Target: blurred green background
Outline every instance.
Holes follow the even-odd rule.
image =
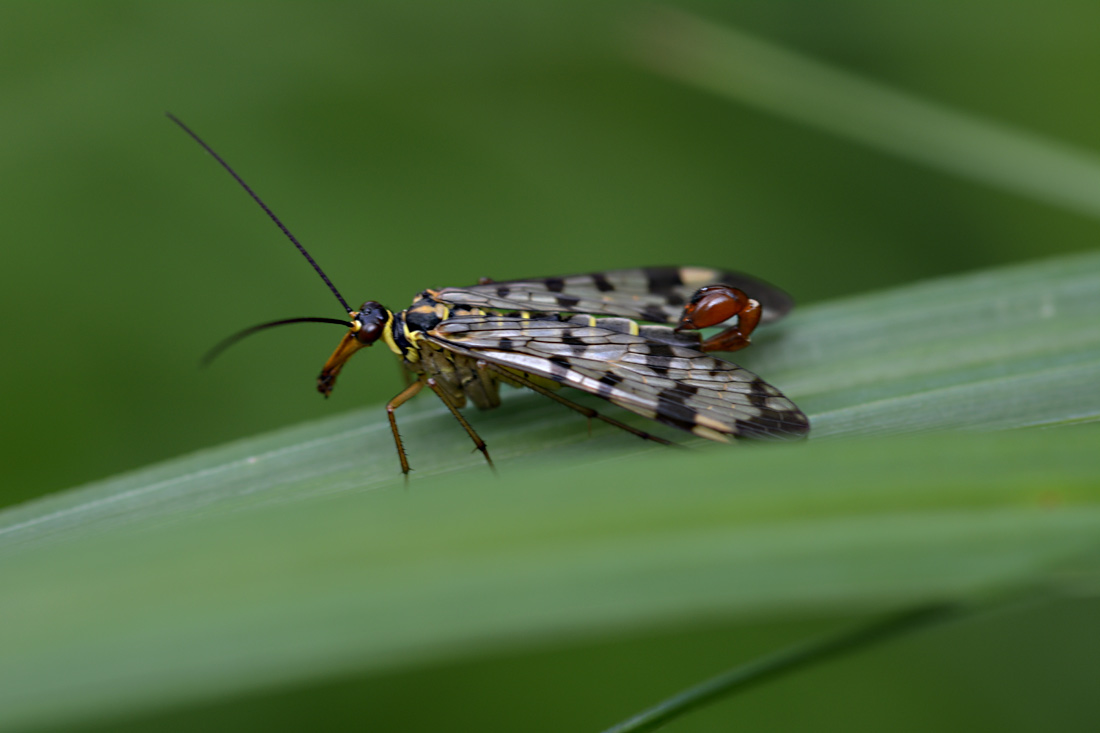
[[[239,437],[385,400],[402,384],[388,355],[356,359],[327,403],[314,390],[314,377],[340,336],[338,328],[299,326],[258,336],[201,371],[197,359],[215,342],[239,328],[275,318],[343,315],[309,267],[231,179],[162,115],[169,109],[207,139],[247,180],[307,246],[353,305],[370,298],[399,309],[424,287],[652,264],[695,263],[746,270],[782,285],[804,304],[951,273],[1096,247],[1096,218],[887,155],[807,125],[686,86],[645,69],[626,49],[630,28],[652,8],[633,2],[475,2],[456,3],[11,3],[0,9],[0,199],[7,245],[2,277],[4,467],[0,505],[8,505]],[[1100,5],[1084,1],[893,4],[857,1],[682,2],[682,8],[944,106],[1088,151],[1100,150],[1099,45]],[[378,679],[347,679],[180,712],[176,727],[232,730],[261,723],[271,728],[324,707],[336,720],[363,715],[356,696],[366,687],[412,717],[384,721],[392,729],[431,726],[414,691],[431,690],[437,703],[476,723],[478,710],[503,728],[554,697],[630,668],[632,675],[600,702],[607,720],[730,664],[729,648],[748,656],[803,637],[828,623],[778,619],[759,626],[605,639],[513,658],[507,655]],[[1055,711],[999,707],[1001,720],[990,720],[980,699],[951,696],[963,670],[938,666],[954,654],[995,656],[1003,639],[1027,628],[1027,643],[1013,651],[1020,686],[1076,684],[1044,672],[1075,648],[1064,635],[1046,641],[1030,635],[1068,613],[1067,628],[1088,627],[1081,607],[1033,619],[1009,616],[979,630],[954,629],[908,661],[905,676],[886,675],[896,656],[839,676],[838,687],[865,691],[844,703],[843,716],[872,730],[933,700],[971,731],[1037,714],[1036,731]],[[780,687],[757,692],[742,714],[780,729],[799,724]],[[812,718],[830,715],[831,691],[801,691]],[[726,721],[719,709],[682,730],[707,730]],[[978,694],[999,698],[998,679]]]
[[[297,326],[255,337],[206,371],[197,367],[198,356],[227,333],[263,320],[304,315],[341,316],[337,304],[306,264],[233,181],[162,115],[170,109],[209,140],[287,222],[354,305],[370,298],[400,309],[423,287],[648,264],[697,263],[743,269],[784,285],[804,304],[936,275],[1093,247],[1099,226],[1089,218],[876,152],[815,129],[684,86],[641,67],[623,50],[628,27],[650,7],[628,3],[61,3],[7,3],[0,13],[0,145],[6,259],[3,272],[4,484],[0,502],[9,504],[213,444],[389,398],[401,385],[388,355],[357,359],[327,404],[312,382],[340,335],[334,327]],[[1087,149],[1100,150],[1099,45],[1100,6],[1087,2],[888,5],[872,2],[683,3],[687,9],[945,105]]]

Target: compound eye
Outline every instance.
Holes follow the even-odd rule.
[[[359,327],[354,332],[357,340],[365,345],[370,345],[382,337],[389,314],[383,306],[376,302],[368,302],[363,304],[355,320]]]

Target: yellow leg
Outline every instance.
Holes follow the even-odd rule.
[[[399,433],[395,417],[396,409],[417,394],[425,386],[423,381],[418,380],[408,386],[386,404],[387,415],[390,423],[403,474],[407,477],[410,470],[408,462],[403,446],[402,440]]]
[[[460,412],[443,389],[440,387],[434,378],[428,377],[426,381],[427,386],[432,389],[466,431],[474,443],[477,449],[481,451],[492,470],[496,472],[493,462],[488,453],[486,444],[480,437]]]

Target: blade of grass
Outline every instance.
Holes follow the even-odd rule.
[[[630,51],[641,63],[673,78],[875,148],[928,166],[1094,217],[1100,215],[1100,155],[953,109],[839,69],[786,48],[669,8],[658,8],[641,19],[633,29]]]
[[[1100,419],[1100,412],[1100,350],[1100,254],[1088,253],[988,271],[939,279],[808,308],[796,313],[778,340],[753,353],[749,365],[761,374],[782,376],[778,384],[813,416],[815,437],[945,429],[999,429]]]
[[[476,417],[503,474],[496,482],[442,409],[423,401],[402,421],[418,474],[409,492],[376,490],[401,485],[383,410],[354,414],[215,449],[0,513],[0,727],[71,721],[90,714],[118,714],[364,669],[383,670],[560,639],[704,619],[873,611],[909,604],[973,599],[1018,584],[1077,589],[1096,588],[1100,510],[1100,468],[1094,458],[1096,427],[709,448],[688,453],[663,450],[596,425],[591,439],[570,413],[545,401],[519,396],[501,410]],[[953,278],[811,308],[761,338],[744,360],[807,407],[819,436],[957,427],[1048,425],[1097,418],[1099,398],[1066,373],[1097,368],[1099,255],[1088,255]],[[1044,384],[1055,405],[1019,397],[992,375]],[[1038,307],[1014,299],[1021,282],[1040,295]],[[965,411],[952,411],[961,396],[969,395]],[[909,410],[900,420],[889,404]]]
[[[1100,342],[1100,255],[1092,253],[936,280],[804,308],[782,323],[754,335],[756,346],[734,357],[794,398],[812,418],[811,439],[946,429],[999,429],[1100,420]],[[339,493],[400,486],[388,423],[380,406],[211,450],[15,508],[0,514],[0,547],[84,534],[114,532],[128,525],[179,520],[188,516]],[[573,414],[535,395],[510,393],[504,409],[473,416],[502,469],[517,457],[560,456],[563,461],[646,454],[656,449],[604,425],[593,425],[591,435]],[[422,399],[403,406],[400,416],[416,479],[461,471],[484,472],[483,462],[435,401]],[[605,410],[598,399],[588,403]]]
[[[964,611],[955,607],[937,605],[902,611],[870,624],[810,641],[768,655],[755,661],[735,668],[681,692],[628,719],[605,730],[604,733],[643,733],[656,730],[675,719],[718,700],[777,677],[827,660],[832,657],[853,652],[862,647],[882,642],[892,637],[911,632],[958,617]]]
[[[866,613],[924,603],[971,601],[1021,585],[1077,589],[1099,569],[1078,559],[1095,552],[1100,534],[1100,470],[1094,458],[1095,429],[827,442],[705,451],[513,468],[498,484],[470,471],[424,479],[409,492],[373,492],[191,517],[168,526],[156,521],[110,536],[80,536],[3,553],[0,606],[0,728],[138,711],[362,670],[393,670],[569,639],[703,621]]]

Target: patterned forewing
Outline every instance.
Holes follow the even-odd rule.
[[[710,268],[669,266],[618,270],[578,275],[491,283],[461,288],[444,288],[434,292],[436,300],[455,305],[511,311],[586,313],[626,317],[658,323],[677,323],[684,305],[693,293],[703,286],[722,283],[739,288],[762,304],[762,323],[778,320],[792,308],[793,301],[783,290],[747,274]]]
[[[495,316],[458,316],[447,319],[427,334],[429,339],[440,346],[485,361],[589,392],[631,411],[713,440],[726,441],[728,436],[787,437],[804,435],[809,429],[808,419],[790,400],[754,374],[734,364],[710,357],[692,348],[635,334],[608,319],[533,319]]]

